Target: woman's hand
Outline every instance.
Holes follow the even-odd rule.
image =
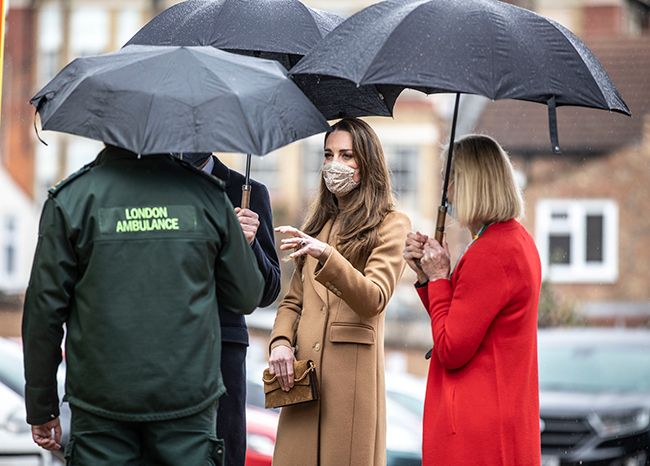
[[[307,254],[319,260],[328,246],[328,244],[320,241],[304,233],[295,227],[289,226],[281,226],[275,228],[275,231],[284,234],[290,235],[292,237],[282,239],[280,249],[284,251],[287,250],[293,250],[295,251],[288,256],[293,259],[294,259]]]
[[[434,238],[429,238],[423,248],[423,254],[420,260],[420,266],[423,272],[427,277],[429,281],[431,281],[442,278],[447,279],[449,278],[450,270],[450,255],[447,243],[445,241],[444,249]]]
[[[295,358],[292,348],[284,345],[280,345],[272,348],[269,360],[269,371],[272,375],[276,375],[282,390],[288,391],[294,386],[294,365],[293,365]]]
[[[410,268],[415,271],[417,275],[417,279],[420,284],[424,283],[429,279],[423,271],[419,263],[424,253],[424,245],[428,242],[428,237],[418,232],[410,232],[407,236],[403,256]]]

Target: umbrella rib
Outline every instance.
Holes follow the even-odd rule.
[[[143,131],[144,131],[143,135],[146,135],[150,120],[152,107],[153,107],[153,103],[155,98],[155,93],[152,93],[151,96],[149,104],[149,109],[147,113],[147,119],[145,123]],[[144,140],[140,149],[139,154],[140,154],[145,151],[144,150]]]
[[[317,23],[315,19],[311,13],[310,8],[300,1],[297,2],[300,8],[304,10],[309,18],[311,19],[316,30],[321,39],[324,37],[321,33],[320,29],[318,27]]]
[[[569,44],[571,49],[576,53],[586,69],[589,70],[589,67],[577,49],[576,49],[571,41],[564,33],[553,21],[549,21],[549,24],[553,26]],[[588,75],[591,79],[596,85],[604,101],[609,108],[610,106],[609,102],[606,97],[600,85],[591,72],[588,73]],[[602,69],[606,72],[602,64],[598,61]]]
[[[427,4],[429,0],[423,0],[420,4],[408,12],[403,16],[392,30],[386,37],[382,45],[378,49],[372,58],[368,63],[372,64],[377,57],[383,50],[390,41],[391,37],[402,24],[405,19],[413,14],[414,12]],[[359,81],[354,84],[361,85],[363,81],[367,79],[368,69],[369,71],[370,66],[368,66],[365,73]],[[401,85],[398,83],[390,83],[396,85]],[[387,83],[380,83],[383,84],[389,84]],[[376,82],[371,84],[377,84]]]
[[[255,138],[255,133],[252,129],[241,101],[240,97],[237,93],[236,101],[240,109],[240,111],[244,119],[247,131],[251,137],[251,140],[255,141],[256,148],[260,153],[263,149],[259,147],[258,142]],[[253,155],[257,155],[261,156],[266,154],[257,153]]]
[[[182,27],[193,19],[197,15],[201,14],[207,9],[211,6],[209,2],[205,2],[202,6],[200,6],[193,12],[187,16],[185,18],[177,27],[171,35],[170,33],[171,39],[171,43],[174,44],[174,37]],[[224,2],[219,9],[217,16],[218,17],[221,13]],[[215,20],[216,22],[216,17]]]

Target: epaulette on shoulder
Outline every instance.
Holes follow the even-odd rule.
[[[56,184],[49,188],[48,192],[50,196],[56,196],[63,188],[71,183],[83,175],[89,172],[94,165],[94,161],[83,166],[82,168],[56,183]]]
[[[177,157],[171,156],[174,161],[183,167],[195,174],[197,174],[203,177],[219,187],[221,190],[225,191],[226,186],[224,181],[197,168],[188,162],[184,161]]]

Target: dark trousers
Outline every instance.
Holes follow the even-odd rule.
[[[98,416],[71,406],[71,437],[65,449],[66,462],[67,466],[189,466],[222,465],[223,445],[215,436],[216,403],[209,408],[194,415],[176,419],[152,422],[129,422],[117,421]]]
[[[217,436],[224,440],[226,452],[226,466],[244,466],[246,453],[246,369],[245,362],[247,349],[246,345],[235,343],[223,342],[221,356],[221,369],[224,383],[226,387],[226,394],[220,398],[217,419]]]

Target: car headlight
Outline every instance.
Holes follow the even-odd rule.
[[[273,456],[274,448],[274,442],[272,438],[259,434],[249,433],[247,436],[247,448],[258,453],[262,455],[269,456]]]
[[[641,408],[617,413],[592,413],[588,419],[590,423],[599,435],[604,436],[617,436],[640,431],[646,428],[650,425],[650,409]]]

